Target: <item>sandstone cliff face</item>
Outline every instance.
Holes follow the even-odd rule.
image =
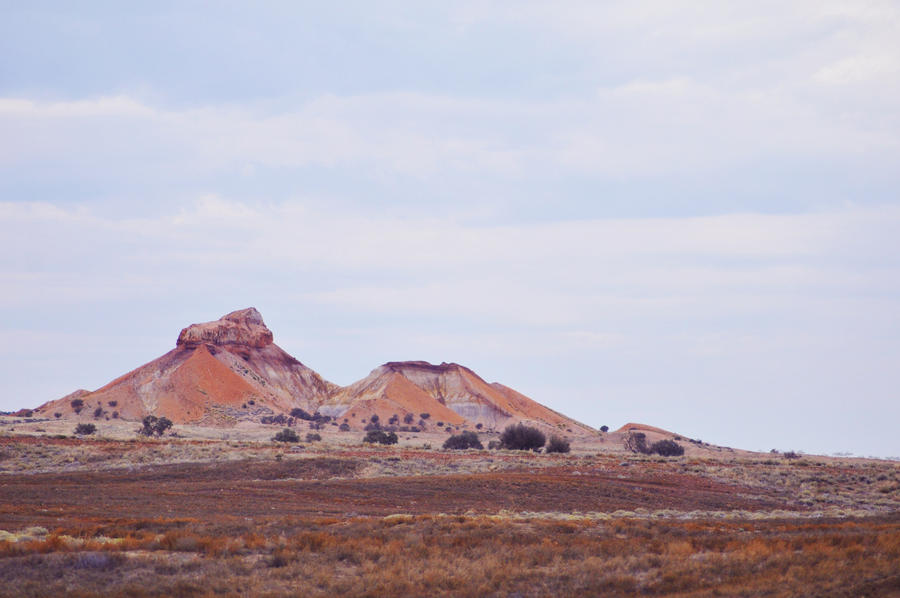
[[[571,434],[593,434],[593,430],[547,408],[504,385],[487,383],[470,369],[451,362],[434,365],[423,361],[389,362],[373,370],[367,377],[345,388],[334,385],[277,346],[260,313],[252,307],[227,314],[216,321],[189,325],[179,333],[175,349],[92,392],[80,391],[38,407],[38,413],[86,419],[116,418],[138,420],[147,415],[166,416],[174,422],[227,426],[291,412],[295,408],[336,418],[360,430],[376,415],[383,424],[431,429],[451,426],[455,429],[502,429],[506,424],[521,422]]]
[[[273,343],[273,334],[265,325],[261,314],[253,307],[233,312],[228,314],[217,321],[199,324],[194,324],[182,330],[178,337],[176,345],[194,348],[202,344],[207,343],[219,346],[236,345],[252,348],[263,348]]]

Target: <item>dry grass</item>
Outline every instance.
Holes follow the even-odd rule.
[[[159,596],[247,595],[362,596],[556,596],[560,595],[795,596],[877,596],[900,592],[900,519],[894,517],[825,521],[653,521],[630,519],[601,522],[585,519],[566,521],[480,516],[401,515],[382,518],[324,519],[273,519],[262,522],[213,526],[190,520],[121,521],[106,525],[56,529],[44,538],[15,543],[0,541],[0,595]]]

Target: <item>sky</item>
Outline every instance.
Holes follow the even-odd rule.
[[[900,457],[900,9],[895,1],[619,2],[55,2],[0,2],[0,411],[35,406],[80,388],[93,389],[173,348],[180,328],[249,306],[259,308],[280,346],[336,384],[350,384],[386,361],[419,359],[460,363],[594,427],[640,421],[704,441],[747,449]]]

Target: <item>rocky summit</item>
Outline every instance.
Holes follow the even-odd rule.
[[[261,348],[273,343],[273,334],[265,325],[262,315],[253,307],[229,313],[217,321],[191,325],[180,332],[176,345],[196,348],[201,344],[208,343],[221,346],[226,345],[242,345],[248,347]]]
[[[36,408],[39,414],[78,419],[140,419],[147,415],[164,416],[175,422],[228,427],[244,422],[264,422],[290,417],[292,412],[307,417],[330,418],[353,429],[361,429],[375,421],[391,426],[427,429],[447,426],[495,430],[511,423],[523,422],[552,431],[560,430],[570,434],[594,434],[593,429],[552,410],[502,384],[487,382],[470,369],[454,363],[431,364],[423,361],[388,362],[376,368],[368,376],[344,388],[331,383],[277,346],[259,311],[251,307],[229,313],[218,320],[190,325],[180,331],[174,350],[114,380],[96,391],[80,390]]]

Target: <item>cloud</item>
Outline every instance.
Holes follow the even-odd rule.
[[[778,159],[843,161],[869,155],[876,166],[897,157],[896,124],[885,130],[878,114],[866,114],[867,99],[858,98],[852,113],[819,100],[812,102],[805,88],[739,89],[683,76],[659,80],[636,79],[619,86],[597,88],[593,95],[551,100],[472,99],[416,93],[382,93],[343,97],[325,95],[274,110],[260,107],[213,105],[196,108],[155,107],[127,95],[66,102],[39,102],[18,98],[0,99],[0,126],[15,143],[0,143],[0,171],[53,172],[70,178],[120,176],[123,171],[136,184],[160,175],[178,180],[228,173],[253,173],[258,169],[349,169],[370,179],[433,180],[452,176],[531,179],[536,177],[589,176],[613,180],[670,175],[709,174],[753,162]],[[861,70],[841,63],[821,69],[816,77],[832,81]]]
[[[610,219],[480,227],[460,220],[359,216],[323,210],[300,201],[252,204],[207,196],[176,212],[153,218],[112,218],[83,207],[69,210],[46,204],[0,203],[4,278],[10,283],[2,300],[9,308],[49,296],[65,297],[62,301],[137,294],[175,284],[190,288],[199,279],[225,281],[237,271],[250,282],[264,280],[275,273],[320,281],[316,284],[288,284],[312,302],[377,313],[451,314],[535,325],[577,325],[604,320],[595,314],[614,313],[620,318],[695,316],[800,307],[806,301],[810,310],[832,299],[898,292],[896,239],[900,233],[900,209],[886,207],[800,215],[732,215],[695,218]]]

